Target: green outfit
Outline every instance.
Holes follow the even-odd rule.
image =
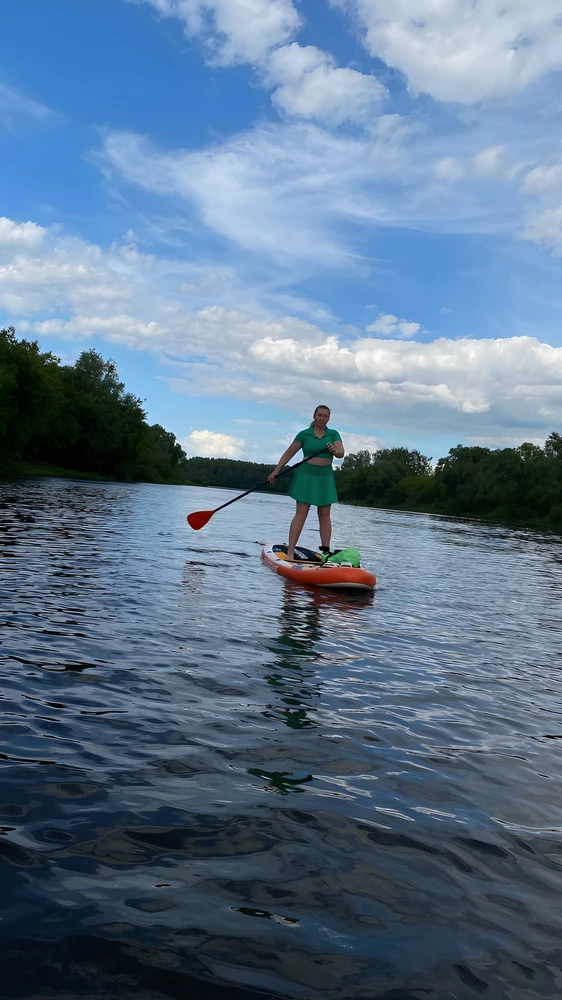
[[[300,466],[293,475],[289,495],[297,501],[315,506],[326,506],[338,502],[333,470],[332,465],[333,456],[325,449],[326,444],[341,441],[340,434],[335,430],[326,427],[322,439],[316,436],[312,427],[308,427],[296,434],[295,441],[302,445],[304,458],[311,457],[318,454],[320,458],[330,458],[330,464],[324,465],[312,465],[309,461]]]

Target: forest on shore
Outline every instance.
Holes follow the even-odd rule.
[[[114,363],[92,349],[82,352],[74,365],[64,365],[51,352],[42,352],[36,341],[18,340],[13,327],[0,330],[0,476],[48,474],[230,488],[244,491],[265,480],[273,465],[221,458],[187,457],[174,435],[158,424],[148,425],[142,401],[126,390]],[[348,454],[335,474],[339,498],[343,503],[478,518],[546,527],[562,533],[562,436],[554,430],[542,446],[530,443],[503,449],[458,445],[436,463],[416,450],[392,448]],[[269,491],[287,493],[291,481],[289,475],[280,477]]]
[[[363,451],[346,457],[336,477],[339,499],[344,502],[370,506],[432,513],[546,527],[562,533],[562,436],[553,431],[542,447],[532,443],[525,443],[515,448],[492,449],[479,446],[456,446],[433,467],[430,459],[416,451],[403,448],[381,449],[373,453]]]
[[[148,425],[141,400],[127,391],[112,360],[104,360],[95,349],[82,352],[74,365],[64,365],[50,352],[41,352],[37,341],[17,340],[14,327],[0,330],[0,470],[3,475],[41,473],[44,466],[54,474],[58,472],[104,478],[158,482],[186,482],[181,467],[187,456],[172,434],[158,424]]]

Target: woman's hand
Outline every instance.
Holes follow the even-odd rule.
[[[280,459],[276,467],[267,478],[267,482],[272,484],[285,467],[286,463],[301,449],[301,444],[295,440],[286,450]]]
[[[328,443],[326,444],[326,448],[333,456],[335,453],[335,445],[332,443]]]

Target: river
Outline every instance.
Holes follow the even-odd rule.
[[[562,540],[553,536],[436,517],[341,506],[334,509],[334,544],[357,545],[379,582],[374,596],[347,598],[286,583],[260,562],[260,543],[285,539],[293,503],[284,496],[253,495],[217,514],[200,533],[186,526],[186,513],[224,503],[230,491],[46,479],[0,483],[0,929],[1,997],[238,1000],[253,996],[338,1000],[440,1000],[447,997],[527,1000],[562,996]],[[312,519],[302,544],[318,544]]]

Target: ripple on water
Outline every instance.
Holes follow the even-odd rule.
[[[1,997],[185,997],[239,1000],[254,994],[307,998],[414,1000],[424,997],[550,998],[562,994],[559,944],[562,920],[561,694],[561,544],[555,537],[454,520],[346,507],[335,510],[336,542],[358,544],[380,580],[375,597],[348,599],[284,583],[259,562],[259,542],[284,537],[291,507],[287,498],[256,494],[220,515],[200,534],[185,528],[185,513],[225,501],[225,491],[49,480],[0,484],[0,878],[0,931],[6,966]]]

